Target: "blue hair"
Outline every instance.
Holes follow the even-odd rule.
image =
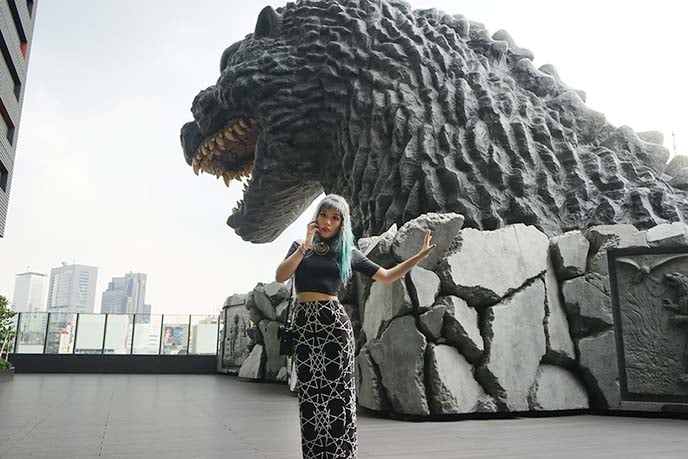
[[[328,194],[319,203],[313,217],[313,221],[317,221],[317,217],[323,209],[332,209],[336,210],[340,213],[342,218],[340,227],[332,245],[335,251],[335,260],[340,268],[340,278],[344,286],[351,275],[351,253],[353,246],[353,235],[351,227],[351,223],[349,206],[345,199],[341,196],[336,194]]]

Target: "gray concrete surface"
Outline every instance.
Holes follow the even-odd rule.
[[[108,457],[113,458],[179,458],[296,459],[301,458],[297,399],[289,395],[285,386],[244,382],[225,375],[149,375],[17,374],[12,382],[0,384],[0,459],[40,458],[65,459]],[[595,458],[688,458],[688,420],[592,416],[581,416],[415,423],[376,418],[361,412],[359,416],[359,458],[431,458],[435,459],[472,458],[584,459]]]

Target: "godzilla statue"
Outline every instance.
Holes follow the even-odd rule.
[[[662,222],[683,221],[688,209],[684,182],[666,165],[670,152],[647,136],[645,142],[629,127],[613,127],[603,115],[586,107],[584,93],[565,86],[552,66],[533,67],[533,53],[517,46],[504,30],[490,35],[482,24],[432,9],[414,11],[406,2],[394,0],[303,0],[275,10],[268,6],[260,13],[254,32],[223,51],[217,84],[199,92],[192,104],[193,121],[183,126],[180,136],[185,158],[196,174],[202,171],[224,178],[225,183],[245,177],[244,196],[226,222],[245,240],[258,243],[274,241],[322,191],[341,194],[350,201],[356,237],[380,234],[394,223],[401,224],[425,212],[455,212],[464,215],[467,228],[494,229],[518,222],[535,225],[549,235],[600,224],[630,223],[643,230]]]

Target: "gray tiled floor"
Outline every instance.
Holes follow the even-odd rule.
[[[0,384],[0,459],[41,458],[192,458],[283,459],[300,458],[300,445],[297,402],[282,385],[247,383],[225,375],[52,375],[18,374],[13,381]],[[415,423],[381,419],[361,414],[359,418],[360,458],[443,458],[548,458],[688,458],[688,420],[581,416],[521,419]]]

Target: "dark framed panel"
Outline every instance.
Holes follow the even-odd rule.
[[[620,395],[622,407],[642,408],[645,404],[654,406],[654,410],[675,409],[679,407],[688,407],[688,247],[658,247],[644,248],[609,249],[607,253],[609,269],[609,276],[619,372]]]

